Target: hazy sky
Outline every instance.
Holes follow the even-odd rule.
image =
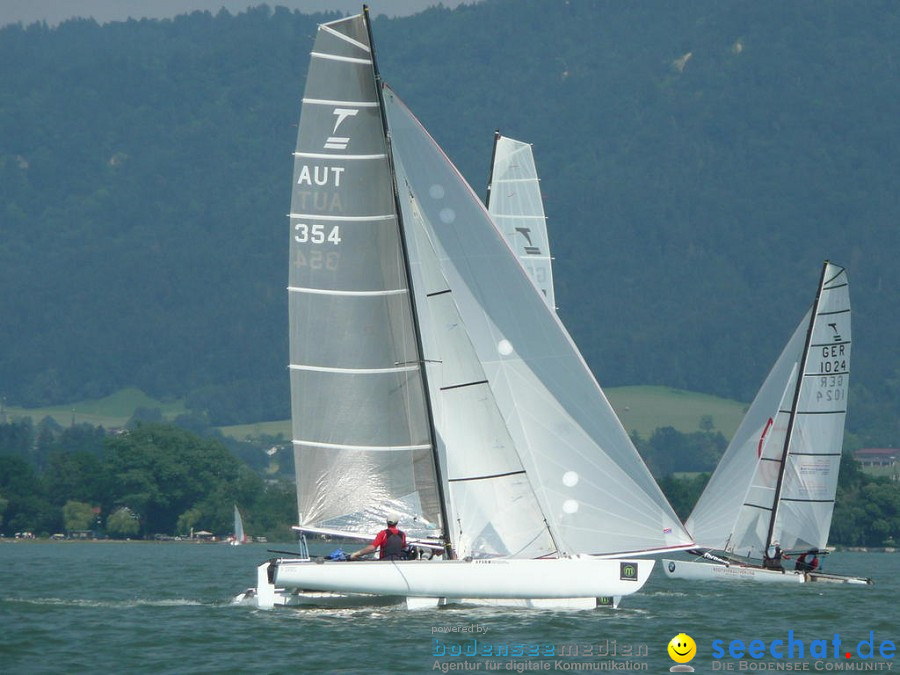
[[[263,4],[278,5],[311,13],[328,10],[339,10],[349,12],[360,12],[365,0],[121,0],[0,0],[0,26],[18,22],[27,24],[43,20],[52,26],[72,17],[92,17],[100,23],[112,21],[123,21],[129,18],[164,18],[199,10],[217,12],[223,7],[233,15],[249,7]],[[460,4],[462,0],[367,0],[373,15],[386,14],[393,16],[412,14],[439,3],[450,8]]]

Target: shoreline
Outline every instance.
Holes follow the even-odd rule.
[[[151,544],[201,544],[205,545],[216,544],[230,544],[229,540],[189,539],[138,539],[62,538],[42,537],[26,538],[0,537],[0,544],[60,544],[83,543],[110,544],[136,543]],[[843,546],[838,545],[828,548],[834,552],[877,553],[897,553],[898,549],[894,547],[885,547]],[[261,546],[284,545],[291,545],[291,542],[279,542],[249,542],[241,545],[251,545],[256,544]]]

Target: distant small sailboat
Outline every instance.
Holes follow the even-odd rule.
[[[249,540],[245,533],[242,517],[237,505],[234,505],[234,536],[230,543],[235,546],[247,543]]]
[[[825,553],[835,500],[841,458],[850,369],[851,317],[847,274],[843,267],[825,262],[814,303],[793,334],[753,402],[685,525],[699,546],[700,561],[663,560],[666,576],[682,579],[785,583],[826,582],[872,584],[869,578],[827,574],[804,563]],[[785,570],[779,560],[781,547],[802,557],[796,570]]]

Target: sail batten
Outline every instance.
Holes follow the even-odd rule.
[[[303,293],[319,295],[326,295],[356,297],[390,296],[395,295],[404,295],[408,293],[408,289],[403,288],[399,289],[387,289],[372,291],[363,291],[357,290],[353,291],[313,288],[288,287],[289,293]]]
[[[307,151],[305,152],[298,151],[291,154],[296,158],[327,159],[339,159],[343,161],[355,161],[382,160],[386,159],[387,155],[382,153],[372,154],[364,154],[354,155],[316,152]]]
[[[345,56],[315,52],[311,52],[311,56],[315,58],[345,62],[364,65],[371,65],[373,60],[362,58]]]
[[[304,370],[325,373],[329,373],[355,375],[394,373],[419,370],[417,365],[406,365],[390,367],[374,368],[344,368],[330,367],[302,364],[290,364],[288,368],[296,370]]]
[[[499,478],[503,478],[509,476],[526,474],[524,470],[519,470],[517,471],[513,471],[497,474],[478,476],[458,477],[449,479],[450,482],[459,482],[472,481],[487,480]]]
[[[290,213],[288,216],[295,219],[304,219],[315,218],[319,220],[330,221],[353,222],[383,221],[387,220],[391,220],[397,216],[393,214],[363,215],[352,216],[346,215],[331,215],[303,213]]]
[[[837,500],[833,499],[807,499],[795,498],[783,497],[781,501],[803,502],[814,503],[833,503]]]
[[[312,447],[340,450],[387,452],[395,452],[415,450],[430,450],[432,446],[428,445],[387,446],[360,445],[354,445],[327,443],[297,439],[292,440],[293,445],[302,445]]]
[[[355,47],[363,50],[363,51],[371,53],[371,49],[370,45],[358,40],[356,40],[345,34],[333,29],[329,24],[323,24],[319,27],[322,31],[326,32],[340,40],[344,41]]]
[[[369,100],[363,101],[338,100],[330,99],[320,99],[304,98],[300,101],[305,104],[329,106],[360,107],[369,107],[378,108],[378,102]]]
[[[481,385],[485,385],[489,384],[488,380],[477,380],[479,381],[468,382],[444,386],[440,387],[441,391],[447,391],[460,388]]]

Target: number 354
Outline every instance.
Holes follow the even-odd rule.
[[[341,241],[339,226],[333,226],[330,231],[326,233],[326,226],[318,224],[309,225],[305,223],[297,223],[294,227],[294,240],[298,243],[303,243],[310,242],[314,244],[321,244],[327,241],[337,246]]]

